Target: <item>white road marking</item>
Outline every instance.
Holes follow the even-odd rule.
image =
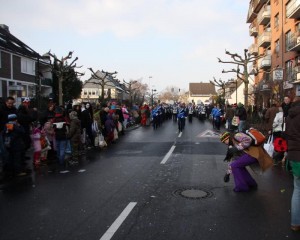
[[[130,202],[127,206],[119,216],[105,233],[100,239],[101,240],[110,240],[113,236],[124,221],[133,209],[137,203],[138,202]]]
[[[181,133],[178,135],[179,139],[182,135],[182,132],[179,132]]]
[[[173,145],[169,151],[165,156],[161,162],[160,164],[165,164],[167,161],[169,157],[170,157],[176,146]]]

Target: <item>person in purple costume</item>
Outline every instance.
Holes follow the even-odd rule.
[[[271,157],[266,153],[262,146],[255,146],[251,145],[252,139],[249,135],[242,133],[236,133],[230,140],[230,137],[223,137],[229,135],[225,133],[221,135],[221,141],[228,145],[228,149],[226,158],[234,159],[229,165],[229,167],[233,176],[235,184],[235,188],[233,190],[236,192],[247,192],[251,190],[257,188],[257,184],[246,168],[246,167],[255,163],[259,163],[262,170],[264,171],[272,165],[273,161]],[[232,141],[232,145],[228,144]]]

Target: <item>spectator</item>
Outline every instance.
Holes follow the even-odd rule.
[[[291,106],[291,101],[290,97],[286,96],[285,98],[284,96],[284,101],[281,106],[283,110],[284,116],[285,119],[288,115],[288,112]]]
[[[23,138],[24,132],[25,132],[23,127],[18,123],[16,114],[9,114],[8,117],[8,122],[5,126],[3,130],[3,139],[4,145],[8,154],[7,162],[5,164],[4,172],[6,176],[10,175],[15,176],[23,176],[27,174],[24,170],[23,172],[22,159],[22,155],[24,151],[25,146]]]
[[[39,117],[40,121],[40,123],[43,127],[45,123],[50,119],[54,118],[55,114],[55,107],[54,103],[51,103],[51,101],[48,105],[47,109],[42,113],[40,119]]]
[[[232,120],[234,116],[234,110],[231,105],[228,104],[226,110],[225,114],[225,118],[227,123],[227,129],[230,131],[232,131]]]
[[[33,122],[37,120],[38,117],[37,110],[36,108],[29,108],[30,104],[30,99],[27,97],[25,97],[18,109],[17,112],[18,117],[18,121],[23,127],[25,131],[25,133],[23,136],[24,141],[25,145],[25,151],[29,149],[31,145],[31,136],[30,138],[31,133],[30,129]],[[24,155],[25,157],[25,153],[24,151]]]
[[[266,129],[270,135],[272,133],[273,123],[274,120],[276,115],[279,111],[279,108],[275,105],[277,104],[272,104],[271,108],[267,109],[266,113],[265,114]]]
[[[64,173],[69,172],[66,170],[65,161],[65,152],[67,144],[67,136],[69,129],[69,125],[66,119],[63,115],[63,110],[60,106],[55,109],[55,116],[53,120],[53,126],[55,134],[56,149],[57,153],[58,162],[60,170],[60,173]]]
[[[71,121],[70,124],[70,130],[67,136],[70,139],[72,152],[72,160],[68,162],[72,165],[77,165],[79,162],[79,154],[81,139],[81,127],[80,129],[81,124],[80,121],[77,116],[77,112],[75,111],[71,111],[69,115]]]
[[[300,97],[296,97],[291,107],[288,112],[288,116],[286,122],[286,132],[288,144],[288,150],[287,157],[288,161],[290,161],[294,178],[294,188],[291,203],[291,229],[294,231],[300,231],[300,143],[299,145],[300,139]]]
[[[247,114],[246,109],[245,109],[243,104],[240,102],[239,102],[235,111],[235,116],[238,116],[239,117],[239,121],[238,130],[240,132],[244,132],[246,130],[246,126]]]
[[[15,99],[12,97],[7,97],[5,103],[2,105],[0,105],[0,130],[1,132],[4,128],[4,127],[8,120],[8,115],[11,114],[16,114],[17,112],[17,110],[14,105],[15,103]]]
[[[89,148],[93,146],[94,140],[93,133],[92,135],[92,130],[93,116],[91,112],[90,105],[88,102],[84,107],[84,105],[82,106],[81,119],[81,126],[83,130],[85,127],[89,140]]]

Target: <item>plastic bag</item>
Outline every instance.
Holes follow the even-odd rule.
[[[99,147],[102,148],[107,146],[107,144],[105,140],[103,135],[101,134],[99,134]]]
[[[267,143],[264,144],[264,148],[271,158],[273,157],[274,150],[273,139],[273,135],[270,135],[268,139]]]

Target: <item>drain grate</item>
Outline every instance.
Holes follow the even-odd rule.
[[[173,192],[173,194],[176,196],[180,196],[189,199],[193,199],[195,200],[200,199],[204,199],[209,198],[213,196],[213,193],[210,191],[206,189],[191,187],[189,188],[185,188],[179,189]]]

